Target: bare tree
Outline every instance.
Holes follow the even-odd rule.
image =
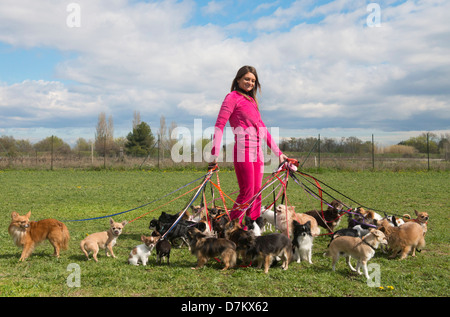
[[[100,154],[106,156],[107,153],[113,148],[114,142],[113,136],[114,132],[113,124],[113,120],[111,114],[109,117],[107,122],[106,118],[106,114],[102,111],[99,115],[98,120],[96,131],[95,140],[95,150]]]
[[[170,127],[169,126],[168,137],[168,149],[170,152],[172,148],[178,141],[178,139],[174,137],[172,137],[172,133],[177,127],[177,126],[176,122],[172,121]]]
[[[133,130],[136,129],[137,126],[140,125],[141,121],[140,112],[135,110],[134,112],[133,119],[132,128]]]
[[[159,148],[161,152],[162,156],[163,159],[164,157],[164,152],[166,148],[167,142],[167,128],[165,119],[164,115],[161,115],[160,120],[159,140]]]

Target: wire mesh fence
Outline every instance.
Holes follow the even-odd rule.
[[[97,154],[80,153],[36,152],[32,155],[17,155],[11,156],[0,154],[0,169],[46,169],[50,170],[67,168],[78,169],[186,169],[194,168],[199,169],[206,168],[208,163],[203,159],[199,161],[192,156],[190,160],[179,162],[173,160],[169,152],[164,155],[157,150],[155,154],[144,157],[135,157],[124,154],[97,155]],[[307,152],[283,151],[286,155],[299,161],[301,168],[308,169],[327,169],[357,171],[370,170],[388,170],[392,171],[409,170],[438,170],[442,171],[450,169],[450,160],[443,154],[435,154],[419,153],[413,154],[371,153],[331,153],[314,151]],[[223,168],[233,168],[233,161],[226,161],[218,164]]]

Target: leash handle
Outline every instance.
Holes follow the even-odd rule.
[[[291,158],[288,158],[282,162],[278,165],[278,167],[274,173],[281,170],[282,168],[291,170],[295,172],[298,169],[299,165],[299,161],[295,159]]]
[[[295,166],[298,168],[299,166],[299,161],[295,159],[289,158],[286,159],[287,163]]]

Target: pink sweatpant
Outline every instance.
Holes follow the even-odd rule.
[[[248,208],[244,214],[242,209],[237,207],[241,204],[249,202],[260,189],[262,182],[264,167],[264,162],[260,160],[253,162],[246,160],[243,162],[234,161],[234,166],[240,191],[229,217],[233,219],[240,217],[242,222],[245,215],[249,216],[252,220],[256,220],[260,216],[261,204],[261,195],[259,195],[249,208]],[[244,205],[244,209],[248,206]]]

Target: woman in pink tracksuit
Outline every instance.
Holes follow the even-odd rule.
[[[261,140],[265,139],[271,150],[279,157],[280,163],[287,159],[287,158],[280,150],[272,138],[261,118],[256,97],[257,91],[260,87],[256,70],[250,66],[243,66],[238,72],[232,83],[231,91],[225,98],[220,109],[216,123],[212,149],[211,154],[213,158],[213,164],[217,164],[217,158],[220,152],[220,147],[225,125],[229,121],[235,135],[234,156],[234,166],[240,191],[229,217],[233,219],[240,217],[242,222],[245,212],[253,221],[260,216],[261,204],[261,196],[260,194],[250,207],[244,212],[247,207],[244,203],[248,203],[261,188],[264,168],[264,160],[261,145]]]

